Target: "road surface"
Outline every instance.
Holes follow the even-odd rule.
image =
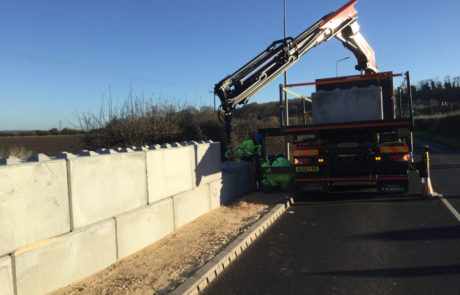
[[[370,193],[352,193],[331,195],[319,202],[317,197],[304,197],[292,207],[216,280],[205,290],[203,294],[460,294],[460,222],[440,199],[428,200],[417,195],[420,188],[415,175],[411,175],[412,183],[409,195],[384,196]],[[456,210],[460,212],[460,155],[439,145],[431,145],[432,181],[436,190],[440,192]],[[418,144],[426,143],[419,139]]]

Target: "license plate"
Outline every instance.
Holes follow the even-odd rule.
[[[319,166],[299,166],[301,167],[296,167],[296,172],[319,172]]]

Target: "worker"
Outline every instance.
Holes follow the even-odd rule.
[[[293,174],[285,173],[281,174],[273,174],[269,177],[278,184],[281,188],[282,189],[286,189],[288,185],[292,182],[293,176]],[[271,166],[274,167],[291,167],[293,166],[291,162],[285,158],[283,154],[279,153],[277,156],[276,160],[274,160]]]
[[[265,191],[268,191],[274,188],[278,185],[276,181],[273,180],[269,174],[263,174],[261,182],[262,189]],[[260,166],[263,168],[267,167],[271,167],[270,161],[264,163]]]
[[[251,173],[252,183],[253,188],[258,188],[260,184],[261,177],[258,169],[254,167],[260,167],[261,157],[261,152],[262,134],[256,134],[253,140],[249,139],[240,144],[237,149],[237,156],[243,161],[252,163]]]
[[[251,162],[256,158],[260,158],[261,152],[262,134],[258,134],[254,136],[254,140],[249,139],[240,144],[237,149],[237,154],[240,159],[244,161]]]
[[[261,185],[263,190],[268,191],[274,188],[278,185],[277,182],[272,179],[270,174],[263,174],[262,176]],[[261,167],[263,168],[267,167],[271,167],[272,163],[276,160],[276,156],[272,153],[268,155],[268,161],[262,164]]]

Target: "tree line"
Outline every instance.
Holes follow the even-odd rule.
[[[74,129],[68,128],[64,128],[61,130],[56,129],[58,128],[51,128],[53,129],[45,130],[37,130],[15,131],[0,131],[0,137],[22,136],[40,136],[61,135],[69,135],[84,134],[85,132],[81,130]]]
[[[460,110],[460,76],[452,77],[447,75],[444,80],[434,79],[428,79],[420,81],[415,85],[412,86],[413,97],[416,109],[420,113],[424,114],[433,113],[443,113],[453,111]]]

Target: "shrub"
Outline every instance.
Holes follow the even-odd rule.
[[[30,150],[29,150],[22,146],[12,146],[14,147],[0,148],[0,158],[7,156],[10,156],[15,157],[21,159],[26,159],[32,155],[34,153]]]
[[[149,99],[138,97],[131,93],[121,107],[114,107],[111,102],[102,105],[98,114],[86,113],[78,115],[81,129],[85,131],[84,138],[85,149],[94,150],[101,148],[108,148],[159,144],[167,142],[197,140],[204,140],[208,139],[225,143],[225,135],[224,126],[219,120],[215,111],[209,107],[203,107],[199,110],[195,108],[173,100]],[[247,139],[253,138],[260,128],[270,128],[279,127],[277,104],[273,103],[266,104],[251,104],[238,109],[234,114],[232,125],[232,149],[235,150],[240,143]],[[280,146],[284,143],[278,139]],[[224,151],[224,146],[222,146],[222,154]],[[244,110],[249,107],[249,111]]]

